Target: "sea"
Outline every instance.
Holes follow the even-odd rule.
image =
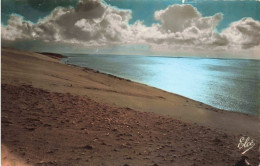
[[[260,116],[260,60],[230,59],[216,59],[208,58],[186,57],[153,56],[133,55],[126,55],[74,54],[66,54],[67,58],[61,60],[62,62],[92,69],[100,71],[100,72],[110,74],[137,82],[161,89],[173,93],[213,106],[217,108],[256,116]]]

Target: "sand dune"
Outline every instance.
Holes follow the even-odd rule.
[[[259,142],[258,131],[259,118],[252,116],[223,111],[201,103],[151,87],[94,71],[89,69],[66,65],[61,63],[56,59],[36,53],[7,49],[2,49],[2,142],[11,152],[25,160],[27,164],[40,165],[69,165],[73,164],[84,165],[188,165],[231,165],[239,160],[240,154],[236,147],[240,136],[243,134],[254,138],[257,143]],[[257,164],[257,147],[247,153],[250,163]]]

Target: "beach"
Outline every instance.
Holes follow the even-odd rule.
[[[59,61],[61,57],[50,54],[48,56],[38,53],[2,48],[2,125],[2,150],[9,152],[2,155],[2,162],[13,162],[31,165],[233,165],[241,158],[241,152],[237,147],[241,135],[253,138],[256,143],[255,147],[246,153],[252,166],[258,164],[259,131],[259,117],[238,113],[224,111],[190,99],[138,83],[103,73],[90,69],[64,64]]]
[[[107,74],[111,74],[122,78],[127,79],[166,91],[172,93],[177,94],[202,103],[212,106],[216,108],[234,112],[238,112],[255,116],[260,116],[260,102],[259,104],[260,94],[258,92],[260,88],[259,80],[260,76],[260,61],[258,60],[208,58],[196,57],[178,57],[177,55],[169,56],[130,55],[84,54],[74,54],[65,54],[67,57],[60,60],[64,63],[93,69]]]

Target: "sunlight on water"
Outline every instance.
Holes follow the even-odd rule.
[[[100,55],[71,55],[70,53],[69,58],[63,60],[63,62],[77,65],[83,67],[88,67],[102,72],[111,74],[155,87],[184,96],[213,106],[222,109],[245,113],[255,115],[260,115],[260,61],[254,60],[235,60],[213,59],[164,57],[140,56]]]

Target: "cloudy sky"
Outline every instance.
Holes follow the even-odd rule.
[[[2,0],[2,26],[1,31],[2,45],[23,49],[37,51],[71,52],[92,53],[135,54],[160,54],[175,55],[176,53],[205,52],[220,52],[220,54],[234,52],[242,54],[245,52],[252,54],[248,57],[256,56],[260,43],[260,1],[256,0],[246,0],[242,1],[238,0],[173,0],[108,0],[104,1],[98,0],[8,0]]]

